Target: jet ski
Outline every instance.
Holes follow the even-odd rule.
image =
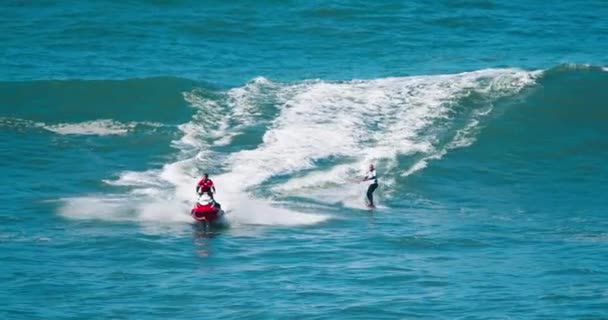
[[[216,202],[207,194],[201,194],[198,198],[194,207],[191,211],[191,215],[194,220],[210,225],[215,224],[222,224],[225,212],[221,208],[220,204]]]

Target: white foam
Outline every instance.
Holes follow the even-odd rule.
[[[63,199],[64,204],[60,211],[65,217],[76,219],[99,219],[111,221],[131,221],[135,219],[130,213],[128,207],[123,204],[128,200],[122,198],[118,198],[106,196],[101,197],[93,196],[87,196],[81,197]]]
[[[102,119],[100,120],[89,121],[78,123],[66,123],[50,125],[42,125],[42,128],[55,133],[63,135],[97,135],[101,136],[110,135],[123,135],[133,130],[137,125],[142,125],[158,127],[163,125],[158,123],[142,122],[141,123],[135,122],[123,123],[108,119]]]
[[[228,145],[236,135],[240,134],[241,130],[253,124],[257,124],[262,114],[261,104],[271,91],[275,90],[277,85],[262,77],[257,77],[242,87],[230,89],[221,97],[223,103],[207,98],[199,89],[184,93],[184,99],[197,109],[197,113],[192,121],[179,128],[186,134],[179,142],[199,148],[204,144],[212,144],[217,146]]]
[[[165,199],[146,198],[146,202],[131,196],[118,195],[89,195],[91,196],[62,199],[64,204],[60,211],[65,217],[76,219],[96,219],[108,221],[127,222],[140,222],[161,221],[166,223],[185,222],[192,220],[188,214],[189,209],[187,204],[177,201],[172,201]]]
[[[200,149],[206,145],[211,138],[217,137],[221,133],[217,132],[218,124],[221,124],[223,120],[223,106],[212,100],[203,97],[199,91],[195,90],[183,94],[185,100],[198,110],[193,117],[193,121],[183,124],[177,128],[184,133],[183,137],[173,143],[179,148],[191,148]]]
[[[148,185],[153,187],[157,187],[161,186],[162,182],[158,180],[159,170],[150,170],[143,172],[135,172],[129,171],[121,173],[117,180],[113,180],[107,179],[102,181],[110,185],[121,186],[138,186],[140,187]]]
[[[237,224],[258,225],[285,226],[307,225],[319,223],[328,219],[327,215],[297,212],[292,209],[285,208],[264,200],[245,197],[240,196],[232,201],[232,206],[227,209],[229,213],[227,216],[231,223]]]

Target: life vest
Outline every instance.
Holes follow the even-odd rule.
[[[199,192],[209,192],[211,191],[211,187],[215,186],[214,185],[212,181],[212,180],[209,179],[205,180],[204,178],[199,181],[198,185],[200,188]]]

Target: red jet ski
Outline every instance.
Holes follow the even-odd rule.
[[[216,202],[207,194],[203,194],[198,198],[196,203],[194,207],[191,211],[191,216],[197,221],[202,222],[206,224],[217,224],[223,222],[224,211],[222,210],[220,205]]]

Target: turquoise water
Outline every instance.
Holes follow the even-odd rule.
[[[608,171],[608,68],[608,7],[604,1],[539,2],[445,1],[431,2],[267,1],[263,3],[206,1],[40,2],[31,4],[9,0],[0,11],[0,67],[0,174],[5,178],[0,188],[0,319],[209,319],[226,318],[269,319],[297,318],[316,319],[608,319],[608,219],[606,215]],[[194,184],[203,172],[209,172],[219,188],[217,197],[228,211],[229,227],[204,232],[192,224],[188,212],[194,201]],[[365,186],[354,182],[372,161],[377,165],[380,182],[377,211],[364,209]]]

